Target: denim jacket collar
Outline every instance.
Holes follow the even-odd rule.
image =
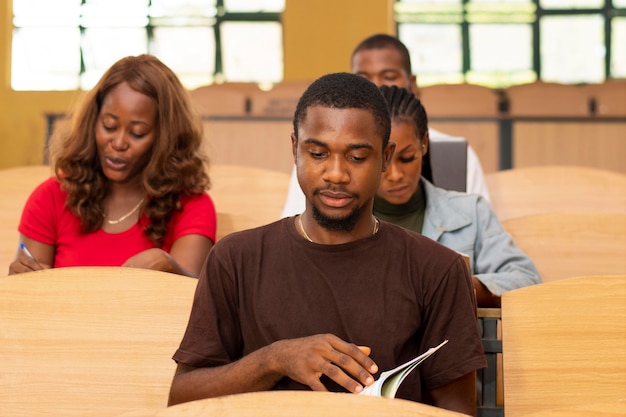
[[[437,241],[444,232],[448,232],[460,229],[472,224],[472,219],[463,212],[458,210],[452,205],[446,204],[450,199],[455,198],[456,191],[453,193],[436,187],[424,178],[421,178],[421,184],[424,188],[426,196],[426,206],[423,226],[421,231],[423,235]]]

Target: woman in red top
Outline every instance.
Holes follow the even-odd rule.
[[[24,209],[19,227],[20,241],[31,252],[19,251],[9,270],[10,275],[49,267],[115,265],[153,269],[197,277],[207,254],[215,241],[216,217],[214,205],[207,193],[210,183],[205,167],[206,161],[200,151],[202,136],[201,126],[191,109],[187,93],[175,74],[165,65],[152,55],[122,58],[110,68],[79,105],[67,129],[58,130],[52,140],[51,155],[56,176],[42,183],[31,195]]]

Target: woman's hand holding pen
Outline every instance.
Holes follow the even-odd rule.
[[[11,264],[9,267],[9,275],[28,272],[50,268],[50,266],[42,263],[37,260],[23,243],[21,243],[15,260]]]

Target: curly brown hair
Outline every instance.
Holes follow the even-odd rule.
[[[66,128],[57,130],[52,138],[50,153],[55,173],[63,188],[68,194],[66,205],[80,218],[82,231],[86,233],[93,232],[100,228],[104,222],[102,204],[109,191],[109,181],[103,173],[96,146],[95,128],[104,99],[110,91],[125,81],[132,89],[153,99],[157,109],[155,141],[150,159],[142,173],[142,183],[149,200],[143,210],[150,221],[145,224],[144,233],[156,244],[160,246],[166,233],[168,222],[175,210],[180,209],[180,199],[182,195],[202,193],[209,189],[210,181],[206,170],[208,161],[201,151],[202,127],[199,116],[192,111],[188,93],[174,72],[154,56],[144,54],[122,58],[109,68],[91,91],[86,94],[75,109]]]

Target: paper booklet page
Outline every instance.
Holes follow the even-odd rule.
[[[435,347],[430,348],[424,353],[413,359],[390,370],[382,372],[377,380],[371,385],[363,388],[365,389],[358,395],[381,396],[389,398],[394,398],[399,387],[407,375],[426,359],[448,342],[448,340],[444,340],[442,343]]]

